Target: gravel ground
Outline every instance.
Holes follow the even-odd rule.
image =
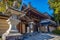
[[[37,32],[33,33],[25,34],[22,38],[22,40],[60,40],[60,36],[48,33],[38,33]],[[0,39],[1,40],[1,37]]]
[[[30,34],[26,34],[26,36],[24,36],[24,40],[60,40],[60,36],[52,35],[54,34],[44,33],[34,33]]]

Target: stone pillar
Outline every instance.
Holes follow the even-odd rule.
[[[20,21],[21,20],[18,20],[16,16],[12,15],[14,16],[12,16],[7,20],[9,25],[9,29],[2,35],[2,40],[6,40],[6,37],[9,36],[16,36],[21,35],[18,31],[16,27],[17,25]]]
[[[31,33],[34,32],[34,24],[36,23],[32,22],[29,22],[29,26],[30,30],[29,30]]]
[[[49,32],[49,28],[48,23],[46,26],[45,24],[46,32]]]
[[[9,22],[10,29],[11,27],[10,32],[18,32],[17,28],[16,27],[16,26],[19,22],[19,20],[15,19],[6,20]]]
[[[27,33],[31,32],[30,31],[28,26],[27,29]]]
[[[48,26],[46,24],[45,28],[46,30],[44,31],[48,32],[47,28]]]

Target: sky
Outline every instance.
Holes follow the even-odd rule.
[[[31,3],[32,7],[33,7],[40,12],[43,13],[47,12],[50,16],[51,15],[53,14],[53,10],[51,9],[50,11],[49,7],[48,0],[23,0],[22,2],[26,4],[27,6],[29,2]]]

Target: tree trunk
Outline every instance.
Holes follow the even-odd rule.
[[[59,27],[59,21],[57,19],[57,24]]]

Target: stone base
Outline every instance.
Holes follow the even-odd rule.
[[[20,40],[21,38],[21,36],[17,35],[15,36],[8,36],[7,35],[6,40]]]
[[[21,35],[19,36],[23,35],[19,33],[11,33],[7,35],[10,36],[16,36]]]
[[[18,40],[22,39],[21,36],[23,36],[19,33],[12,33],[8,34],[7,37],[6,35],[4,40]]]

